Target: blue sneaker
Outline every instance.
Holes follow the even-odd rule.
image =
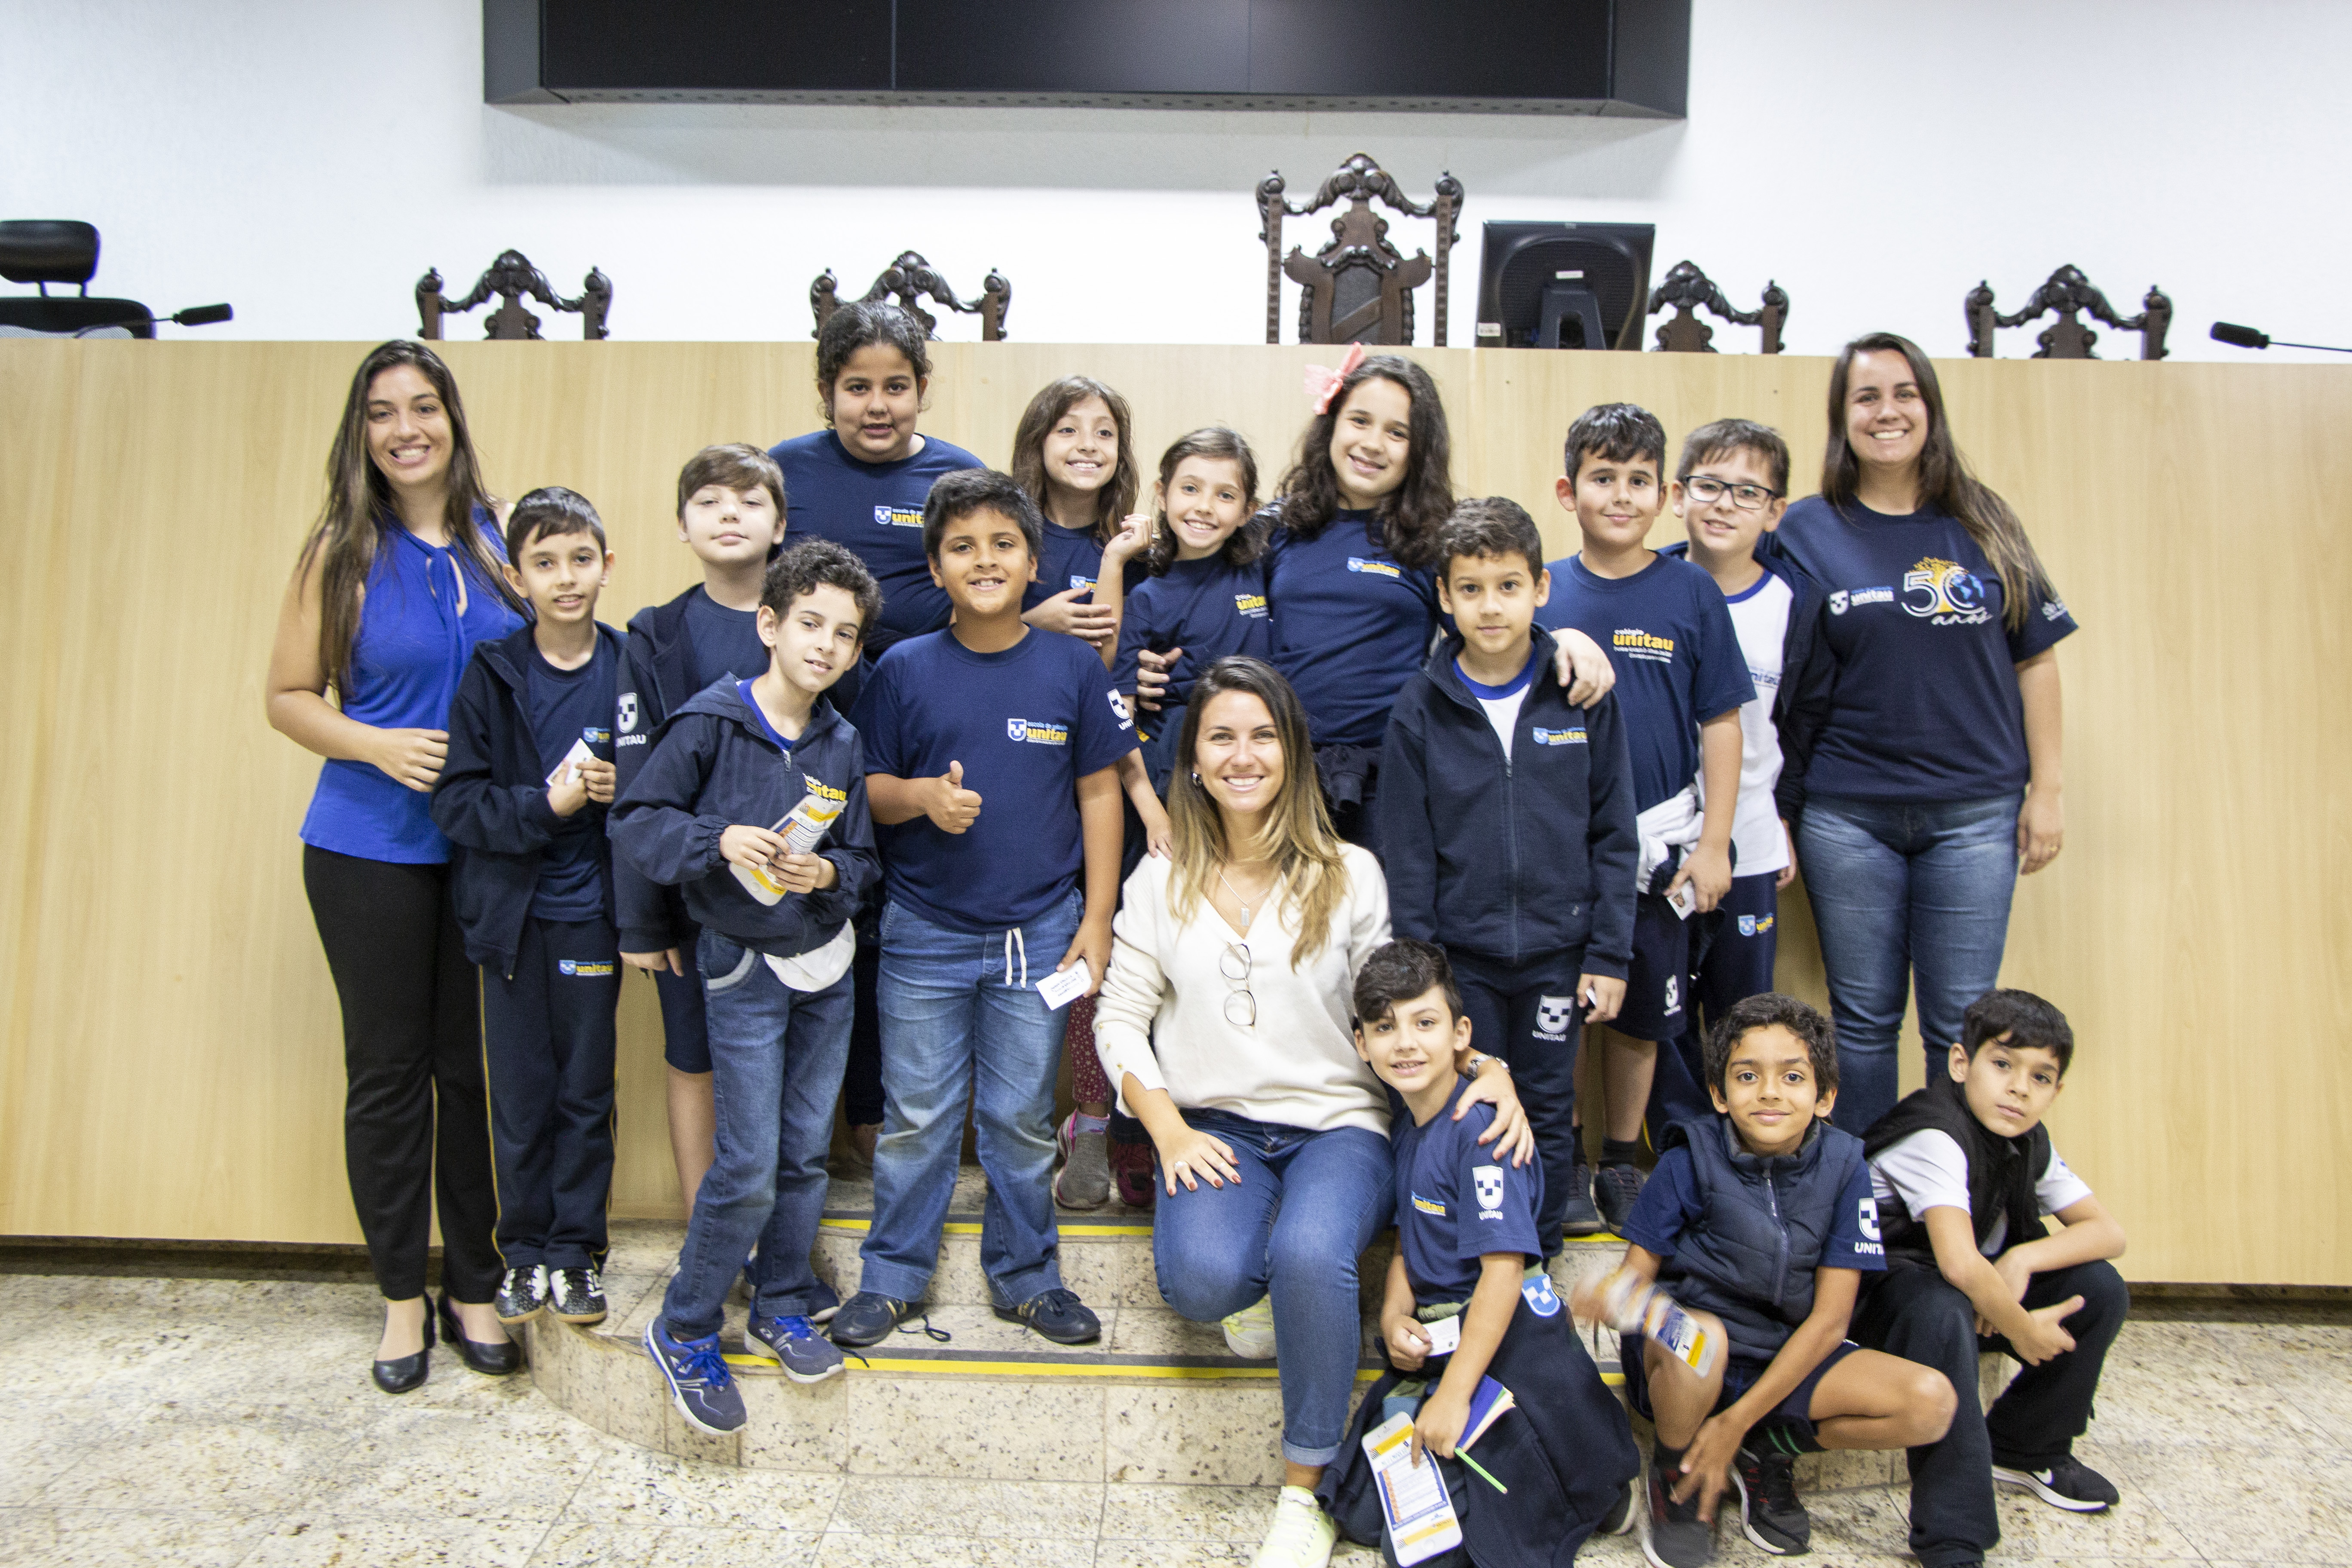
[[[707,1434],[723,1436],[739,1432],[747,1420],[742,1396],[719,1349],[717,1334],[681,1343],[669,1340],[658,1317],[645,1330],[644,1343],[669,1384],[674,1404],[688,1424]]]
[[[787,1377],[799,1384],[814,1384],[843,1373],[845,1363],[843,1354],[832,1342],[817,1334],[811,1318],[804,1316],[761,1316],[754,1313],[747,1328],[747,1341],[764,1349],[777,1361]]]

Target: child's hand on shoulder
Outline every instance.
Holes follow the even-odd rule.
[[[968,830],[980,813],[982,798],[979,794],[962,787],[962,768],[960,761],[951,761],[948,772],[935,779],[926,781],[929,787],[925,816],[944,833],[959,835]]]
[[[611,762],[593,759],[578,764],[577,775],[586,787],[588,800],[595,804],[610,805],[614,798],[616,781],[615,764]]]
[[[749,870],[765,870],[785,852],[786,841],[782,836],[767,829],[745,825],[734,825],[726,828],[720,837],[719,847],[723,859]]]
[[[1420,1463],[1423,1449],[1444,1458],[1454,1458],[1457,1441],[1468,1422],[1468,1395],[1455,1394],[1443,1385],[1423,1402],[1414,1423],[1413,1463]]]
[[[790,893],[804,895],[835,885],[838,880],[837,869],[828,858],[814,854],[782,853],[772,863],[778,879]]]
[[[565,770],[558,782],[548,786],[547,798],[550,808],[559,818],[568,818],[585,807],[590,798],[590,791],[582,768],[575,766]]]
[[[1382,1335],[1389,1361],[1394,1369],[1401,1372],[1418,1371],[1425,1360],[1432,1343],[1426,1330],[1411,1314],[1396,1313],[1387,1317],[1382,1322]]]

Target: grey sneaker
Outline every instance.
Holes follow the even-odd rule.
[[[557,1320],[572,1324],[589,1324],[603,1321],[607,1315],[607,1304],[598,1272],[593,1267],[558,1268],[551,1277],[549,1310]]]
[[[1592,1169],[1580,1159],[1571,1168],[1569,1190],[1563,1210],[1563,1233],[1570,1237],[1585,1237],[1599,1234],[1603,1228],[1602,1217],[1592,1201]]]
[[[1611,1234],[1622,1236],[1623,1226],[1631,1215],[1643,1185],[1643,1173],[1634,1165],[1604,1163],[1598,1168],[1595,1194],[1601,1216]]]
[[[543,1266],[509,1268],[494,1299],[494,1310],[501,1323],[513,1326],[537,1318],[548,1304],[550,1290],[548,1275]]]
[[[819,1383],[844,1372],[845,1362],[841,1351],[817,1332],[810,1319],[804,1316],[764,1317],[754,1314],[747,1328],[747,1341],[771,1353],[789,1379],[801,1384]]]
[[[683,1342],[669,1341],[659,1317],[647,1324],[643,1343],[668,1383],[673,1402],[685,1420],[698,1430],[715,1436],[727,1436],[740,1430],[747,1417],[741,1394],[720,1351],[718,1334]]]
[[[1810,1517],[1796,1496],[1793,1480],[1794,1454],[1774,1446],[1769,1433],[1751,1432],[1737,1454],[1731,1478],[1739,1498],[1741,1529],[1753,1545],[1774,1555],[1806,1553],[1810,1544]]]
[[[1056,1131],[1056,1144],[1064,1163],[1053,1180],[1053,1196],[1064,1207],[1084,1210],[1098,1209],[1110,1200],[1111,1180],[1107,1131],[1083,1131],[1077,1127],[1077,1112],[1072,1111]]]
[[[1642,1536],[1643,1554],[1657,1568],[1706,1568],[1715,1557],[1713,1531],[1698,1519],[1699,1502],[1696,1489],[1687,1500],[1677,1503],[1671,1499],[1671,1489],[1679,1478],[1668,1472],[1668,1463],[1679,1464],[1679,1454],[1664,1464],[1654,1451],[1648,1475],[1647,1514]]]

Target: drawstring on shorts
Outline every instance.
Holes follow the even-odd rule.
[[[1024,937],[1020,928],[1013,928],[1006,931],[1004,937],[1005,968],[1005,984],[1008,987],[1016,985],[1013,976],[1015,955],[1017,949],[1020,975],[1018,988],[1028,988],[1029,983]]]

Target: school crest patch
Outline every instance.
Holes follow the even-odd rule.
[[[1538,1273],[1523,1283],[1522,1295],[1528,1308],[1538,1316],[1547,1318],[1557,1315],[1562,1307],[1548,1273]]]

